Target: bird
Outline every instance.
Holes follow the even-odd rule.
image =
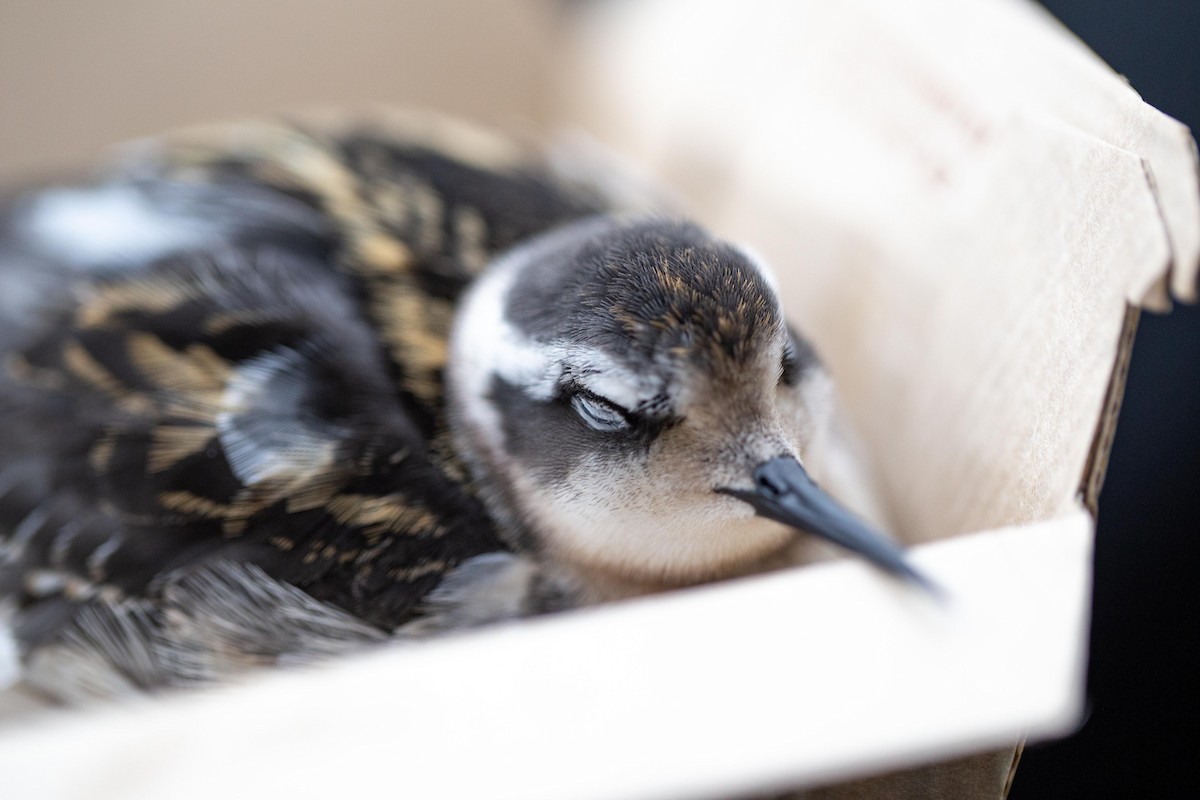
[[[846,509],[812,479],[832,408],[830,377],[810,344],[786,320],[773,274],[760,257],[667,210],[632,208],[597,181],[582,180],[534,147],[457,121],[414,115],[395,120],[319,124],[285,118],[230,124],[138,142],[97,174],[14,194],[0,205],[0,654],[9,652],[7,675],[62,701],[77,702],[203,684],[261,666],[302,663],[386,642],[405,641],[762,571],[794,562],[797,541],[830,540],[910,583],[929,585],[898,544]]]

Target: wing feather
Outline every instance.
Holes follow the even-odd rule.
[[[458,294],[495,252],[547,227],[602,209],[596,200],[565,185],[529,161],[462,158],[463,137],[449,150],[367,129],[330,135],[283,124],[239,129],[218,144],[168,144],[96,182],[46,191],[0,206],[0,603],[7,603],[25,658],[56,652],[96,686],[154,686],[201,669],[177,651],[164,661],[156,637],[220,641],[230,653],[295,649],[297,641],[252,624],[256,608],[288,608],[323,641],[369,640],[422,614],[422,601],[458,564],[506,549],[448,448],[441,392],[448,331]],[[101,677],[96,657],[118,677]],[[218,630],[227,621],[241,633]]]

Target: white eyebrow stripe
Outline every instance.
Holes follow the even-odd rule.
[[[659,382],[647,376],[637,374],[616,363],[609,355],[597,349],[577,347],[569,351],[570,360],[578,369],[577,382],[589,391],[618,405],[627,410],[635,410],[651,403],[665,392]]]
[[[522,389],[531,399],[545,401],[554,397],[565,375],[585,389],[629,410],[660,404],[667,390],[660,379],[639,374],[620,365],[608,354],[596,348],[560,340],[545,341],[534,338],[509,321],[506,312],[521,270],[568,239],[611,225],[611,221],[601,218],[545,235],[534,243],[520,246],[496,259],[465,297],[457,314],[450,347],[454,355],[447,375],[453,391],[464,397],[472,417],[498,423],[498,417],[486,400],[494,376]]]
[[[485,398],[493,374],[501,377],[505,382],[522,387],[536,399],[548,399],[553,393],[556,376],[550,373],[556,356],[553,348],[528,337],[507,320],[505,314],[509,294],[522,265],[521,259],[509,255],[489,267],[491,273],[469,292],[457,316],[452,345],[456,358],[451,361],[450,377],[467,396]],[[462,346],[461,342],[470,342],[470,347]]]

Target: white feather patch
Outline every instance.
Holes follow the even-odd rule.
[[[102,579],[108,558],[120,548],[123,540],[120,534],[114,534],[93,550],[86,560],[86,567],[90,576],[97,581]]]
[[[400,639],[414,638],[516,619],[528,613],[528,606],[538,570],[531,560],[508,553],[488,553],[465,561],[445,577],[425,601],[425,615],[397,630],[395,636]]]
[[[169,578],[163,591],[169,625],[156,649],[173,683],[215,679],[260,663],[301,664],[386,640],[382,631],[336,607],[320,601],[288,583],[271,578],[255,565],[219,562],[202,570]]]
[[[494,264],[469,295],[458,317],[455,338],[462,346],[457,349],[452,364],[452,370],[464,390],[474,397],[485,394],[494,374],[512,384],[522,386],[535,395],[549,397],[555,377],[549,372],[555,357],[551,347],[527,337],[507,321],[505,314],[509,294],[526,259],[507,257]]]
[[[19,524],[14,527],[10,536],[5,540],[0,540],[0,561],[14,562],[22,555],[27,544],[42,527],[49,517],[49,512],[42,506],[38,506],[26,515]]]
[[[11,613],[0,607],[0,691],[14,685],[20,678],[21,670],[18,645],[12,630],[10,621]]]
[[[280,477],[296,478],[314,474],[329,465],[333,459],[335,443],[326,433],[302,419],[305,379],[301,373],[305,356],[289,348],[281,348],[245,361],[233,374],[222,399],[223,411],[216,415],[216,425],[220,441],[231,469],[244,485],[253,486]]]
[[[531,394],[549,397],[553,389],[555,376],[549,374],[553,358],[551,353],[542,345],[525,336],[505,319],[508,296],[522,267],[529,263],[531,253],[529,247],[520,247],[491,264],[464,297],[456,316],[450,344],[451,354],[447,376],[449,399],[463,415],[460,426],[468,428],[498,457],[503,453],[500,415],[488,397],[493,377],[497,375],[509,383],[525,387]]]
[[[34,199],[25,219],[29,236],[39,247],[79,268],[142,261],[205,243],[211,232],[203,223],[161,211],[141,192],[129,185],[109,185],[91,188],[65,188],[46,191]]]

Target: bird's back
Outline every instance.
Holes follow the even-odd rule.
[[[42,671],[44,685],[67,695],[198,680],[239,664],[306,656],[381,637],[421,614],[422,600],[463,562],[505,549],[452,451],[444,417],[443,378],[451,318],[461,291],[496,252],[560,223],[602,210],[602,202],[492,139],[440,126],[398,135],[375,128],[332,130],[272,124],[235,127],[190,140],[144,147],[122,167],[88,184],[45,189],[7,203],[0,227],[0,610],[28,662]]]

